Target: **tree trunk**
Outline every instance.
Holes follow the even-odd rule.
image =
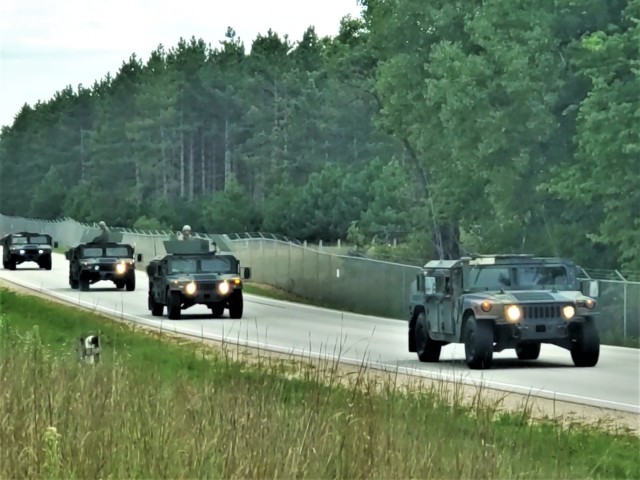
[[[204,195],[206,194],[206,167],[205,162],[206,164],[205,145],[205,137],[204,133],[201,133],[201,143],[200,150],[201,156],[201,194]]]
[[[180,199],[184,198],[185,194],[185,169],[184,148],[184,140],[183,123],[181,119],[180,130]]]
[[[164,129],[161,125],[160,129],[161,147],[161,162],[162,180],[163,186],[162,195],[164,200],[168,200],[169,196],[168,173],[169,162],[167,161],[165,140]]]
[[[193,201],[194,196],[195,180],[195,176],[194,153],[194,143],[193,134],[190,135],[189,156],[189,182],[188,195],[189,201]]]
[[[232,174],[231,167],[231,155],[229,141],[229,122],[228,118],[225,118],[224,144],[224,189],[226,192],[227,185],[230,179]]]
[[[215,137],[213,137],[211,144],[211,157],[210,180],[210,193],[216,192],[218,188],[218,167],[217,160],[218,158],[216,152],[216,146]]]

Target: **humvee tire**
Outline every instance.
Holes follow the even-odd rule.
[[[167,310],[169,319],[176,320],[181,318],[181,300],[179,292],[174,291],[170,291],[167,295]]]
[[[463,330],[463,336],[465,348],[465,363],[472,369],[486,369],[490,367],[493,355],[493,332],[491,326],[484,322],[478,322],[473,314],[468,317]]]
[[[575,366],[580,367],[593,367],[598,363],[600,347],[600,343],[599,334],[595,324],[592,318],[588,318],[583,324],[577,325],[575,337],[575,342],[571,349],[571,356]]]
[[[228,300],[230,319],[241,319],[243,314],[243,298],[242,291],[235,291],[229,298],[229,302]]]
[[[164,307],[165,306],[160,303],[155,302],[150,292],[149,291],[148,298],[148,307],[151,312],[152,316],[162,316],[163,314]]]
[[[415,340],[416,350],[418,357],[421,362],[438,362],[441,352],[442,345],[441,343],[430,338],[428,334],[427,323],[425,314],[421,311],[416,319],[415,332]]]
[[[78,282],[79,286],[80,291],[88,291],[89,289],[90,283],[88,277],[82,273],[81,272],[80,277]]]
[[[42,257],[40,261],[38,263],[39,267],[47,270],[51,270],[52,268],[52,260],[51,255],[47,255],[47,256]]]
[[[128,274],[126,279],[125,280],[126,291],[134,291],[136,286],[136,280],[135,275],[132,271],[130,274]]]

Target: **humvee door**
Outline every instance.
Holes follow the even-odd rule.
[[[433,272],[433,276],[435,280],[435,290],[433,294],[427,296],[428,309],[429,311],[428,317],[432,331],[448,334],[454,333],[455,329],[455,321],[453,315],[453,305],[454,293],[452,273],[452,269],[438,269]]]

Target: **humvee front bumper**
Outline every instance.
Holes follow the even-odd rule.
[[[81,273],[92,281],[109,280],[124,280],[134,269],[133,265],[117,262],[115,263],[106,263],[83,265],[81,268]]]
[[[196,281],[190,282],[175,286],[174,289],[180,291],[183,299],[186,303],[195,304],[208,304],[221,302],[226,300],[231,296],[233,292],[241,290],[242,286],[241,282],[236,283],[228,280],[219,280],[221,281],[200,282]]]
[[[576,308],[568,303],[559,303],[555,304],[540,304],[518,305],[521,312],[521,318],[512,320],[501,318],[494,320],[499,339],[506,340],[531,341],[549,341],[570,337],[572,326],[585,322],[585,314],[593,314],[593,312],[585,312],[583,308]],[[574,313],[569,315],[565,308]]]
[[[12,250],[10,253],[11,258],[16,261],[25,262],[31,261],[32,262],[36,262],[46,255],[51,255],[51,250],[47,249],[29,248],[27,249]]]

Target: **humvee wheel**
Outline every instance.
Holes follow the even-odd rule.
[[[162,316],[164,308],[164,305],[155,301],[151,293],[152,292],[149,292],[148,299],[148,307],[151,312],[152,316]]]
[[[430,338],[426,319],[424,312],[421,312],[418,316],[415,327],[415,344],[418,357],[421,362],[438,362],[440,357],[442,344],[441,343]]]
[[[518,359],[523,360],[535,360],[539,358],[541,348],[541,344],[537,342],[532,343],[521,343],[517,345],[515,349]]]
[[[575,366],[580,367],[593,367],[598,363],[600,347],[600,341],[598,332],[595,324],[592,319],[588,319],[581,325],[579,325],[574,338],[575,342],[571,349],[571,356]]]
[[[463,338],[465,346],[465,363],[472,369],[485,369],[490,367],[492,361],[493,351],[493,331],[489,324],[482,322],[478,322],[472,313],[468,318],[463,329]]]
[[[115,281],[114,281],[116,288],[120,289],[125,287],[125,282],[122,280],[117,280]]]
[[[88,291],[89,289],[89,284],[90,286],[89,280],[87,276],[81,273],[79,279],[79,289],[82,291]]]
[[[50,255],[47,256],[42,258],[40,262],[38,262],[39,267],[47,270],[51,270],[52,268],[52,259]]]
[[[5,260],[3,260],[3,267],[4,269],[8,269],[8,262]]]
[[[229,299],[229,314],[231,319],[238,319],[242,318],[243,312],[243,298],[242,291],[238,290],[231,295]]]
[[[170,291],[167,296],[167,310],[169,319],[176,319],[174,320],[180,319],[181,315],[181,302],[180,293],[176,292]]]
[[[134,272],[130,272],[127,276],[126,281],[125,279],[126,290],[129,291],[134,291],[136,286],[136,281],[135,274]]]
[[[69,285],[71,289],[78,289],[79,287],[79,282],[73,278],[71,271],[69,271]]]
[[[15,270],[16,268],[16,261],[10,258],[6,263],[6,268],[10,270]]]
[[[217,303],[219,304],[215,304],[210,307],[212,314],[213,318],[218,318],[222,317],[224,313],[225,305],[222,303]]]

